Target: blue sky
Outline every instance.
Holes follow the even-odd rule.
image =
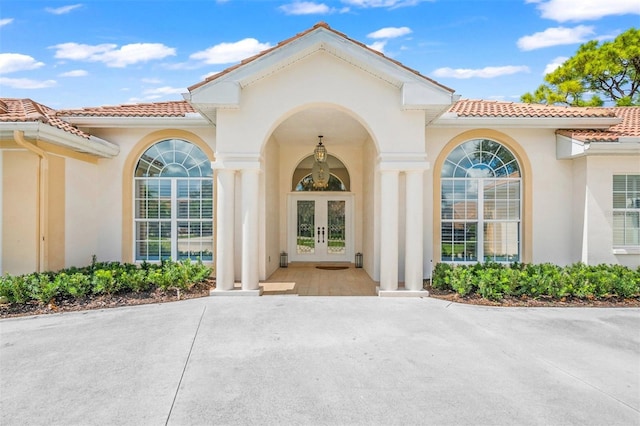
[[[640,2],[636,0],[346,0],[334,1],[240,0],[145,0],[93,0],[63,2],[38,0],[2,0],[0,7],[0,97],[29,98],[57,109],[181,99],[187,87],[252,55],[313,26],[321,21],[453,89],[464,98],[518,101],[521,95],[542,83],[544,73],[574,54],[581,43],[594,39],[605,41],[632,27],[640,27]]]

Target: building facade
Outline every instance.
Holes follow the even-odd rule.
[[[321,23],[190,88],[180,101],[56,111],[29,99],[0,100],[1,250],[0,272],[14,274],[88,264],[93,254],[99,259],[132,262],[195,258],[214,264],[218,292],[232,291],[237,281],[247,294],[259,293],[258,283],[276,271],[283,251],[292,262],[353,262],[356,253],[362,254],[365,271],[380,284],[380,292],[418,294],[435,263],[497,262],[613,263],[640,267],[640,107],[576,108],[461,99],[453,91]],[[320,139],[328,154],[320,169],[313,156]],[[328,179],[326,189],[313,188],[323,172]]]

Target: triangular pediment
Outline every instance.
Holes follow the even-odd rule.
[[[308,30],[280,43],[276,46],[221,72],[189,88],[189,93],[184,96],[194,107],[207,115],[215,114],[215,108],[239,108],[242,90],[270,76],[283,71],[306,58],[321,52],[339,59],[352,66],[355,72],[364,72],[393,86],[402,92],[403,109],[425,109],[440,108],[444,105],[450,105],[455,99],[453,90],[434,81],[390,58],[332,29],[327,24],[321,23]]]

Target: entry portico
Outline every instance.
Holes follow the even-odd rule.
[[[287,249],[290,229],[287,196],[292,190],[289,183],[298,163],[313,150],[318,135],[322,133],[329,153],[338,156],[354,177],[349,190],[353,197],[353,251],[364,253],[364,267],[373,279],[380,282],[380,293],[399,291],[399,282],[405,281],[404,291],[421,292],[423,285],[423,172],[429,167],[425,143],[425,124],[449,109],[454,100],[453,90],[440,85],[321,24],[191,88],[185,98],[216,127],[216,158],[212,165],[216,174],[217,208],[216,293],[236,292],[234,282],[241,281],[243,294],[259,294],[258,282],[275,272],[280,252]]]

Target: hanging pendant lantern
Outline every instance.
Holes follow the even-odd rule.
[[[326,162],[327,156],[327,151],[325,147],[324,145],[323,147],[322,140],[323,136],[322,135],[318,136],[319,140],[318,144],[314,150],[314,158],[316,162]]]

